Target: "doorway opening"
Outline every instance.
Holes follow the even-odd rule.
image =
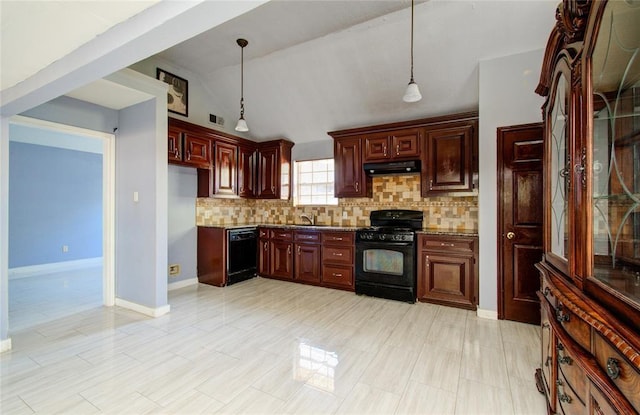
[[[20,116],[10,119],[9,137],[9,330],[14,332],[105,305],[110,306],[115,302],[114,248],[114,135]]]

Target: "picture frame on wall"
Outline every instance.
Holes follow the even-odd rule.
[[[188,81],[185,79],[157,67],[156,75],[157,79],[169,85],[167,99],[168,111],[174,113],[188,117]]]

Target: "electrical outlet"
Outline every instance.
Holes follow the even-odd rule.
[[[69,250],[69,249],[68,245],[63,245],[62,247],[62,251],[63,253],[67,253]]]
[[[178,276],[180,273],[180,265],[178,264],[172,264],[170,265],[169,266],[169,276]]]
[[[347,219],[348,217],[348,215],[346,211],[343,211],[342,216],[342,218]]]

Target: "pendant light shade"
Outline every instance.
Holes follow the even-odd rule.
[[[403,97],[403,101],[410,103],[419,101],[423,98],[416,83],[415,84],[413,70],[414,69],[413,62],[413,53],[414,45],[413,47],[414,27],[414,0],[412,0],[411,5],[411,64],[410,81]]]
[[[234,130],[241,132],[245,132],[249,131],[248,126],[244,118],[244,109],[243,86],[243,71],[244,73],[243,64],[243,55],[244,47],[248,46],[248,41],[244,39],[237,39],[237,43],[241,48],[241,89],[240,112],[240,117]]]

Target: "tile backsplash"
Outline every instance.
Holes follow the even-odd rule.
[[[198,198],[196,205],[196,225],[201,226],[218,226],[251,223],[280,224],[304,224],[300,217],[303,213],[316,215],[316,224],[336,226],[361,227],[369,226],[369,215],[372,210],[389,209],[403,209],[422,210],[424,214],[424,227],[447,231],[477,231],[478,223],[478,206],[477,193],[469,196],[444,196],[424,198],[420,196],[420,179],[418,175],[402,175],[373,177],[373,198],[355,198],[339,199],[338,206],[294,206],[292,201],[209,198]]]

